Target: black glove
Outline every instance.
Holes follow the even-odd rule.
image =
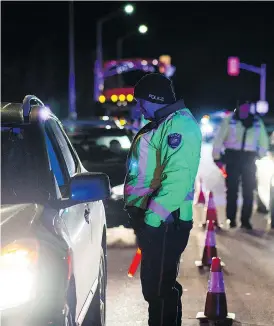
[[[134,231],[138,231],[144,227],[145,225],[144,218],[145,220],[145,210],[142,209],[134,206],[128,206],[124,209],[127,211],[129,218],[129,223],[133,229]]]

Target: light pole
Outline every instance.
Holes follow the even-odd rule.
[[[121,7],[118,11],[114,11],[98,20],[96,24],[96,43],[97,41],[96,50],[96,60],[95,73],[94,94],[95,100],[99,99],[98,98],[98,93],[101,83],[102,85],[104,80],[103,77],[103,51],[102,32],[102,28],[104,23],[118,16],[121,12]],[[134,11],[134,6],[130,4],[128,4],[124,6],[122,11],[129,15],[133,13]]]
[[[135,30],[121,37],[117,40],[116,46],[117,56],[117,60],[121,60],[123,56],[123,43],[125,40],[139,32],[140,34],[144,34],[147,33],[148,29],[149,28],[145,25],[140,25],[137,31]],[[120,73],[118,76],[118,81],[119,87],[122,87],[122,77]]]
[[[69,117],[75,119],[77,118],[76,105],[76,99],[75,78],[75,66],[74,45],[74,2],[70,0],[69,5]]]
[[[138,31],[141,34],[146,34],[148,30],[148,27],[145,25],[140,25],[137,31],[135,30],[121,37],[117,40],[116,49],[117,47],[117,59],[120,60],[122,59],[123,53],[123,44],[124,40],[125,40],[133,35],[135,35]]]

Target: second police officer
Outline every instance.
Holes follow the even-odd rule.
[[[228,220],[230,220],[230,227],[237,227],[236,221],[238,192],[240,180],[242,185],[242,190],[243,202],[241,214],[241,227],[247,229],[253,229],[250,220],[252,215],[254,191],[256,187],[256,166],[255,162],[258,157],[260,158],[266,155],[269,145],[269,139],[263,122],[260,117],[256,114],[251,113],[251,103],[244,103],[238,107],[235,111],[223,120],[213,142],[213,158],[218,167],[221,168],[225,165],[227,174],[226,183],[227,190],[226,195],[227,200],[226,207],[226,215]]]

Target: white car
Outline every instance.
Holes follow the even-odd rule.
[[[60,122],[40,100],[33,96],[26,96],[22,104],[1,104],[1,215],[0,298],[1,326],[81,326],[85,320],[91,326],[105,326],[105,308],[107,276],[106,265],[106,220],[103,200],[110,197],[110,187],[108,175],[101,173],[89,173],[83,166],[76,152],[64,131]]]
[[[257,169],[257,181],[258,203],[258,211],[265,213],[269,212],[271,219],[271,227],[274,228],[274,130],[270,138],[270,150],[268,154],[264,157],[256,161]]]

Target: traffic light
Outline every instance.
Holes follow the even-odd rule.
[[[229,76],[238,76],[240,73],[240,61],[238,57],[229,57],[227,63],[227,72]]]

